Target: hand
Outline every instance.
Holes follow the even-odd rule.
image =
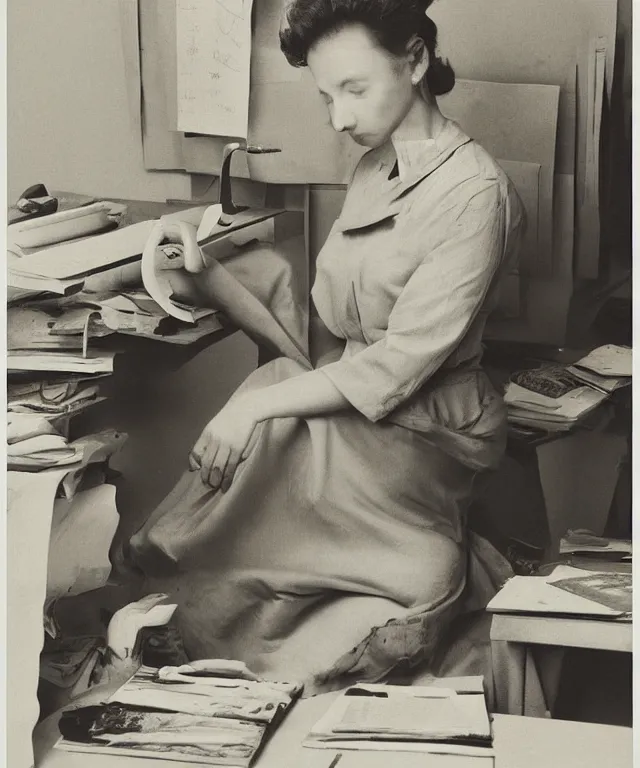
[[[203,481],[215,489],[219,488],[226,493],[232,482],[238,465],[243,458],[252,435],[259,421],[249,403],[249,399],[240,397],[224,407],[206,426],[191,452],[189,459],[191,471],[200,470]]]
[[[206,297],[201,289],[201,279],[198,275],[194,275],[183,270],[167,270],[163,272],[170,286],[171,294],[170,298],[175,301],[194,306],[206,306]]]

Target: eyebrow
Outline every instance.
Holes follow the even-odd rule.
[[[343,80],[338,84],[338,88],[343,88],[348,85],[352,84],[361,83],[365,81],[367,77],[361,76],[363,77],[348,77]],[[322,95],[328,95],[322,89],[318,89]]]

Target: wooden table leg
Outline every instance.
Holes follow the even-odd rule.
[[[533,717],[546,717],[548,710],[547,699],[537,664],[531,649],[524,644],[499,640],[491,640],[493,677],[494,711],[500,714],[523,715]],[[557,687],[554,676],[555,670],[560,666],[551,662],[547,668],[549,690],[554,700]]]
[[[546,706],[552,717],[554,710],[559,689],[561,673],[564,660],[566,653],[566,648],[562,646],[549,646],[538,645],[530,647],[535,663],[536,670],[540,680],[544,694],[544,698]]]
[[[526,667],[526,658],[525,647],[521,644],[492,639],[491,646],[493,676],[494,706],[495,712],[502,714],[522,715],[524,711],[524,695]]]

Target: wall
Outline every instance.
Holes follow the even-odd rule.
[[[110,197],[162,201],[169,197],[184,198],[189,194],[188,176],[182,174],[144,171],[141,138],[133,132],[130,121],[121,41],[120,2],[114,0],[8,0],[7,32],[8,200],[12,203],[23,190],[34,183],[41,182],[51,189]]]

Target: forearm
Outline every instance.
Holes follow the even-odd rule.
[[[311,371],[268,387],[246,393],[243,397],[243,406],[249,408],[258,422],[273,418],[296,417],[308,417],[341,411],[351,407],[349,402],[321,370]]]

